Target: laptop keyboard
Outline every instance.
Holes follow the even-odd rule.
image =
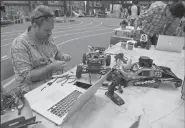
[[[49,107],[48,111],[57,116],[60,117],[64,116],[70,109],[73,104],[76,100],[81,93],[82,95],[82,93],[76,90],[75,90],[72,92],[64,98],[50,108]]]

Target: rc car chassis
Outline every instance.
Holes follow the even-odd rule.
[[[118,72],[121,77],[122,75],[122,81],[124,85],[122,86],[127,87],[129,84],[130,83],[135,86],[148,86],[152,87],[157,88],[159,87],[161,83],[174,83],[174,85],[176,88],[181,86],[182,84],[182,80],[175,75],[171,70],[170,68],[162,66],[158,66],[153,63],[153,60],[148,57],[144,56],[142,56],[139,58],[139,62],[133,63],[130,67],[130,69],[113,69],[113,72],[111,73],[115,73],[114,72],[118,74]],[[109,79],[111,79],[110,77]]]
[[[81,78],[81,75],[84,73],[93,73],[104,74],[106,71],[107,70],[103,67],[106,66],[104,65],[109,66],[111,62],[111,56],[106,54],[105,53],[105,48],[101,47],[90,47],[89,45],[89,51],[88,53],[84,53],[83,56],[82,62],[84,63],[77,66],[76,75],[77,78]]]

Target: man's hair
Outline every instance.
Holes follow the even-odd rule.
[[[37,6],[33,11],[31,15],[31,22],[32,24],[35,23],[39,26],[41,26],[44,21],[48,21],[50,19],[48,18],[53,18],[54,17],[54,13],[48,6],[40,5],[41,6]]]
[[[173,2],[169,7],[171,14],[176,18],[182,18],[185,12],[185,8],[182,2],[181,1],[179,2]]]

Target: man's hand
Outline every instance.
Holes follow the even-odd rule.
[[[51,67],[53,71],[62,71],[66,65],[66,62],[64,61],[59,61],[58,60],[54,61],[52,64],[51,62]]]
[[[71,60],[71,56],[67,54],[65,54],[61,57],[63,57],[63,61],[70,61]]]

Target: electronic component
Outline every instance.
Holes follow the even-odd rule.
[[[84,73],[88,73],[90,78],[90,85],[91,83],[91,74],[96,74],[105,75],[109,69],[105,68],[105,66],[109,66],[111,62],[111,56],[104,53],[105,49],[106,48],[98,47],[90,47],[89,45],[89,51],[88,53],[84,53],[83,58],[82,60],[83,64],[78,65],[76,71],[76,78],[80,79],[82,74]]]
[[[26,118],[22,116],[22,117],[17,118],[6,122],[2,124],[1,123],[1,128],[28,128],[28,125],[37,124],[37,123],[41,123],[41,121],[36,121],[36,116],[33,117],[28,119],[24,119]]]
[[[157,88],[159,87],[161,83],[170,83],[174,84],[175,87],[180,87],[182,84],[182,80],[175,75],[171,70],[170,68],[162,66],[157,66],[154,62],[153,64],[153,60],[146,56],[141,56],[139,59],[139,61],[132,64],[131,65],[129,68],[116,68],[118,73],[119,70],[119,75],[123,77],[122,78],[125,88],[130,83],[135,86],[141,86]],[[110,77],[109,79],[111,79]]]
[[[25,104],[24,93],[25,92],[23,92],[20,90],[19,90],[16,92],[13,93],[9,92],[11,93],[6,93],[2,92],[2,86],[1,89],[1,115],[3,115],[8,111],[13,110],[15,107],[18,111],[18,115],[22,114],[21,113],[21,109],[22,110]]]

